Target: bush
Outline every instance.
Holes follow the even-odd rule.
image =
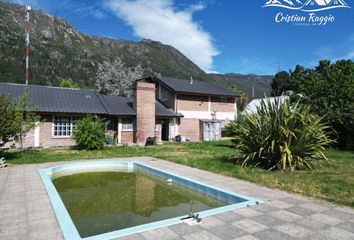
[[[106,124],[104,119],[94,118],[91,116],[87,116],[77,121],[73,137],[76,142],[77,143],[82,147],[86,149],[92,150],[97,149],[101,149],[105,146],[106,142],[105,129]]]
[[[13,122],[14,117],[15,119],[15,105],[13,101],[9,96],[1,95],[0,96],[0,146],[4,145],[6,143],[11,140],[15,136],[17,132],[15,128]]]
[[[350,150],[354,150],[354,62],[351,60],[340,60],[334,63],[327,60],[323,60],[314,68],[307,68],[297,65],[293,71],[285,72],[278,72],[272,82],[272,95],[280,95],[284,92],[291,91],[302,96],[301,102],[311,105],[311,112],[321,116],[325,115],[326,122],[335,130],[338,135],[338,147]]]
[[[257,114],[249,115],[244,116],[241,120],[233,122],[227,127],[234,138],[237,148],[242,152],[242,166],[249,165],[258,166],[269,169],[275,169],[290,170],[307,168],[312,169],[316,160],[323,160],[327,161],[326,152],[326,146],[334,142],[329,137],[330,128],[326,124],[322,123],[322,118],[315,115],[310,112],[310,107],[306,105],[300,105],[298,101],[295,105],[290,105],[290,100],[286,100],[282,102],[278,101],[270,103],[269,99],[261,102],[261,106],[257,110]]]

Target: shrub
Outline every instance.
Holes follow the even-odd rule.
[[[268,100],[261,100],[261,105],[257,110],[257,114],[248,115],[244,116],[241,120],[233,122],[227,127],[234,137],[234,141],[237,147],[241,152],[243,156],[241,160],[242,166],[249,165],[258,166],[269,169],[275,169],[290,170],[307,168],[312,169],[316,160],[323,160],[327,161],[326,152],[326,146],[334,142],[329,137],[330,128],[324,123],[322,123],[322,118],[316,115],[311,113],[309,106],[296,103],[293,106],[288,99],[282,102],[278,101],[272,103]]]
[[[280,95],[284,92],[291,91],[297,94],[301,94],[303,103],[311,105],[311,112],[321,116],[325,115],[326,122],[335,130],[338,135],[338,147],[350,150],[354,150],[354,62],[351,60],[340,60],[334,63],[327,60],[323,60],[314,68],[307,68],[297,65],[293,71],[277,73],[272,82],[272,95]]]
[[[106,124],[104,119],[94,118],[91,116],[87,116],[77,121],[73,137],[76,142],[77,143],[82,147],[86,149],[92,150],[97,149],[101,149],[105,146],[106,142],[105,129]]]
[[[16,130],[13,123],[13,119],[15,118],[15,105],[13,101],[9,96],[1,95],[0,96],[0,146],[1,146],[8,142],[12,138],[16,135]]]

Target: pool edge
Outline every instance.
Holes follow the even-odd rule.
[[[202,218],[240,208],[261,203],[263,203],[263,201],[236,193],[201,182],[158,168],[149,165],[138,161],[126,160],[108,159],[104,160],[84,161],[72,163],[66,163],[44,168],[37,169],[40,175],[46,189],[58,223],[65,239],[70,240],[107,240],[145,231],[168,226],[180,223],[182,223],[181,219],[184,215],[172,218],[136,226],[124,229],[109,232],[83,238],[79,234],[74,224],[50,177],[51,171],[56,168],[60,168],[68,166],[79,166],[83,164],[87,165],[108,164],[114,164],[140,165],[163,173],[169,175],[209,188],[247,200],[248,201],[224,206],[203,211],[198,213]]]

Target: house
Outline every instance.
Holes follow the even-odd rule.
[[[257,109],[261,107],[261,104],[262,100],[265,101],[266,104],[268,104],[267,100],[269,100],[269,101],[271,105],[275,104],[276,101],[278,101],[281,103],[283,103],[287,98],[288,100],[289,96],[279,96],[277,97],[273,97],[257,99],[254,99],[249,103],[248,104],[244,110],[241,114],[243,115],[248,114],[255,114],[257,113]]]
[[[206,140],[220,140],[220,133],[223,123],[233,120],[236,114],[236,95],[226,88],[210,83],[160,77],[149,77],[136,81],[134,94],[133,98],[128,98],[99,94],[90,90],[31,85],[28,86],[30,99],[35,105],[42,119],[33,130],[29,132],[24,140],[24,147],[48,147],[71,146],[75,145],[72,136],[76,120],[88,114],[104,117],[107,121],[106,133],[114,139],[114,144],[122,144],[135,143],[141,145],[145,144],[148,137],[156,137],[158,141],[174,140],[176,136],[180,135],[182,139],[193,141]],[[25,84],[0,83],[0,94],[9,95],[14,98],[21,96],[25,90]]]
[[[166,128],[161,130],[165,135],[163,133],[163,140],[167,140],[166,137],[173,138],[178,135],[180,135],[188,140],[194,141],[203,140],[219,140],[221,136],[221,129],[226,123],[235,119],[237,112],[236,100],[238,96],[230,90],[224,87],[212,83],[197,81],[192,79],[188,80],[184,80],[172,78],[161,77],[152,79],[156,84],[156,89],[157,99],[165,106],[176,113],[183,115],[183,118],[175,118],[175,121],[160,123]],[[171,126],[168,129],[167,125]]]

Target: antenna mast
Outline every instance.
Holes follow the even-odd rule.
[[[29,76],[29,57],[30,39],[30,12],[31,8],[28,4],[26,7],[25,30],[25,52],[26,70],[26,77],[25,81],[27,87],[28,84]]]

